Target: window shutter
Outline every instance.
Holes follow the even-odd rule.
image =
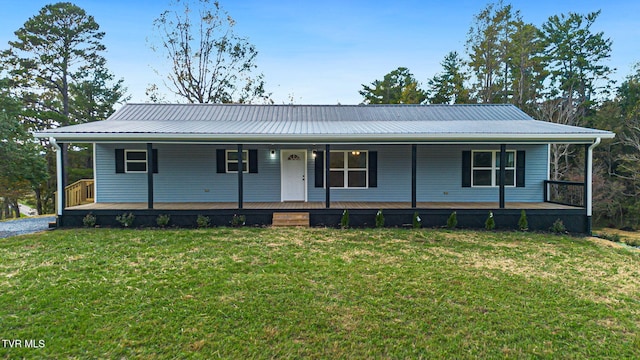
[[[321,189],[324,185],[324,152],[322,151],[316,151],[315,164],[315,187],[320,187]]]
[[[152,161],[153,161],[152,165],[153,169],[153,173],[158,173],[158,150],[156,149],[152,149],[152,153],[153,157]]]
[[[471,151],[463,151],[462,154],[462,187],[471,187]]]
[[[377,187],[377,151],[370,151],[368,152],[369,158],[369,183],[368,187]]]
[[[124,173],[125,171],[125,160],[124,149],[115,149],[115,172],[118,173]]]
[[[248,150],[248,163],[249,173],[258,173],[258,151],[255,149],[251,150]]]
[[[525,151],[517,151],[516,156],[516,187],[525,187],[525,165],[526,161],[525,156]]]
[[[226,153],[224,149],[217,149],[216,152],[216,157],[217,173],[226,173]]]

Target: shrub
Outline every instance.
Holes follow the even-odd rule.
[[[166,214],[160,214],[156,219],[156,224],[162,228],[166,227],[169,224],[170,220],[170,215]]]
[[[91,213],[88,213],[83,219],[83,225],[86,227],[95,227],[97,221],[96,216]]]
[[[557,219],[550,228],[550,231],[555,233],[558,234],[564,233],[566,232],[566,228],[563,223],[562,220],[558,219]]]
[[[490,231],[494,229],[495,227],[495,222],[494,217],[492,212],[490,211],[487,219],[485,222],[485,229]]]
[[[418,229],[422,227],[422,220],[419,215],[418,212],[414,212],[413,217],[412,224],[413,222],[413,227],[414,229]]]
[[[640,247],[640,239],[625,238],[624,243],[630,246],[636,247]]]
[[[205,228],[210,226],[211,221],[209,217],[201,215],[198,215],[196,221],[198,227],[201,228]]]
[[[349,212],[346,208],[343,212],[343,213],[340,224],[342,229],[345,229],[349,227]]]
[[[518,222],[518,228],[522,231],[527,231],[528,229],[528,222],[525,210],[524,209],[521,211],[521,215],[520,218]]]
[[[118,221],[122,226],[126,228],[131,226],[135,220],[135,216],[131,213],[123,213],[123,214],[116,216],[116,221]]]
[[[245,215],[242,215],[234,214],[231,221],[231,225],[234,227],[239,227],[244,226],[246,222],[246,218]]]
[[[385,221],[384,216],[381,209],[376,213],[375,220],[375,224],[376,228],[380,228],[384,227]]]
[[[599,236],[600,238],[614,242],[621,242],[622,239],[620,235],[618,234],[604,233],[599,234]]]
[[[447,228],[450,229],[454,229],[457,225],[458,223],[456,210],[453,212],[452,212],[447,221]]]

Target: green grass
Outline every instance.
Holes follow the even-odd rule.
[[[202,230],[125,230],[117,229],[63,230],[0,240],[0,338],[45,340],[44,349],[0,348],[0,358],[13,358],[305,358],[637,358],[640,354],[640,252],[603,246],[585,239],[526,233],[418,230],[248,229],[219,228]]]

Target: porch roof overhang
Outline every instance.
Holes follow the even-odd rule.
[[[599,139],[612,138],[616,135],[612,132],[534,120],[513,105],[381,105],[337,106],[263,105],[222,105],[128,104],[116,112],[107,120],[52,129],[36,133],[38,138],[53,138],[60,142],[122,142],[252,144],[405,144],[451,143],[592,143]]]

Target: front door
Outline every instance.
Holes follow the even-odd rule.
[[[281,187],[282,201],[306,201],[306,150],[281,150]]]

